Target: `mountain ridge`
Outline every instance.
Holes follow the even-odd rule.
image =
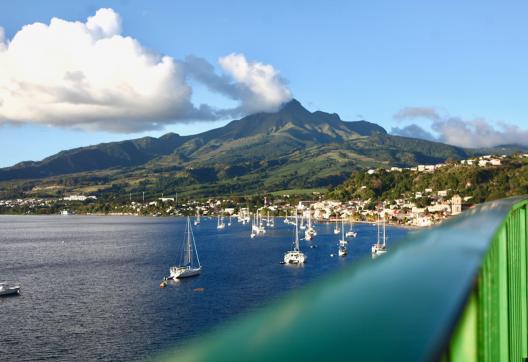
[[[145,137],[129,140],[103,143],[61,151],[39,161],[24,161],[9,167],[0,168],[0,180],[5,180],[21,178],[38,178],[85,171],[92,171],[112,167],[121,166],[125,167],[141,165],[159,156],[165,156],[173,152],[178,147],[190,141],[203,146],[215,139],[232,140],[263,134],[276,133],[291,123],[302,129],[308,124],[315,128],[329,124],[336,132],[326,135],[326,139],[312,140],[327,142],[331,140],[343,140],[343,133],[354,133],[357,124],[357,134],[366,135],[372,132],[387,133],[384,129],[376,124],[364,121],[348,122],[342,121],[337,114],[331,114],[319,111],[310,112],[294,99],[284,105],[278,113],[259,113],[247,116],[238,120],[233,120],[224,126],[193,135],[183,136],[170,132],[159,137]],[[298,131],[296,137],[309,141],[309,135]],[[186,151],[192,153],[193,145],[187,145]]]
[[[124,141],[104,143],[62,151],[39,161],[26,161],[7,168],[0,169],[0,182],[16,182],[29,188],[44,183],[64,183],[69,191],[82,192],[95,189],[104,192],[108,190],[145,191],[164,190],[168,192],[177,190],[191,194],[204,195],[223,193],[241,193],[253,190],[276,190],[290,188],[323,187],[334,186],[346,179],[353,170],[367,167],[412,166],[421,163],[438,163],[450,158],[464,158],[480,152],[435,142],[390,135],[382,126],[366,121],[344,122],[337,114],[320,111],[310,112],[294,98],[275,113],[256,113],[228,123],[224,126],[193,135],[182,136],[175,133],[168,133],[159,137],[145,137]]]

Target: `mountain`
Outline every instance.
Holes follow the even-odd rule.
[[[437,163],[449,158],[465,158],[474,151],[439,143],[390,135],[379,125],[365,121],[348,122],[341,120],[337,114],[319,111],[310,112],[294,99],[287,103],[276,113],[258,113],[233,121],[222,127],[194,135],[185,136],[169,133],[159,138],[146,137],[127,141],[107,143],[63,151],[38,162],[23,162],[11,167],[0,169],[0,181],[15,183],[26,189],[36,185],[62,185],[68,190],[82,191],[116,192],[120,191],[185,192],[189,194],[204,195],[219,193],[241,193],[255,191],[271,191],[289,188],[324,187],[341,183],[354,169],[387,165],[410,166],[419,163]]]
[[[323,112],[309,112],[295,99],[284,105],[278,113],[259,113],[231,122],[225,126],[196,135],[183,137],[173,133],[169,133],[159,138],[148,137],[132,140],[108,143],[62,151],[39,162],[26,161],[11,167],[0,169],[0,180],[7,180],[25,178],[39,178],[88,171],[100,170],[116,167],[125,167],[142,165],[158,157],[170,155],[179,155],[185,159],[207,155],[211,152],[220,153],[228,153],[237,157],[248,158],[250,154],[263,153],[281,154],[302,146],[343,141],[360,136],[368,136],[376,133],[387,134],[383,128],[375,124],[363,121],[353,122],[342,122],[337,114],[330,114]],[[245,147],[239,147],[241,143],[246,143]],[[269,150],[270,145],[276,146]]]

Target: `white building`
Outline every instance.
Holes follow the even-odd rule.
[[[501,164],[501,160],[499,159],[491,159],[490,161],[491,165],[496,166],[500,166]]]
[[[63,200],[66,201],[85,201],[88,199],[97,199],[96,196],[75,195],[69,195],[71,196],[64,197]]]
[[[450,209],[449,205],[443,204],[435,204],[437,205],[432,205],[427,207],[427,210],[430,212],[439,212],[450,211]]]
[[[458,195],[454,195],[451,199],[451,214],[453,215],[457,215],[461,213],[462,211],[462,198]]]

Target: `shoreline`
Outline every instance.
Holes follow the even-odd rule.
[[[69,217],[82,216],[113,217],[135,217],[158,218],[185,218],[187,215],[143,215],[133,214],[111,213],[106,214],[104,213],[83,213],[81,214],[70,214],[66,215],[56,214],[0,214],[0,217],[9,216],[37,216],[41,217],[60,216],[65,218]],[[428,226],[421,226],[404,224],[400,224],[388,222],[386,224],[387,226],[404,228],[407,229],[420,230],[429,228],[440,224],[436,224]],[[354,221],[353,224],[361,224],[376,225],[379,223],[375,221]],[[316,220],[316,224],[333,224],[335,221],[325,220]],[[201,218],[205,219],[216,218],[218,215],[205,216],[201,215]],[[284,219],[286,216],[276,216],[275,219]],[[193,214],[188,216],[195,217]]]

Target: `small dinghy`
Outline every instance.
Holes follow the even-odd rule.
[[[20,285],[16,284],[10,284],[5,282],[1,282],[0,285],[0,297],[5,296],[16,295],[20,294]]]

